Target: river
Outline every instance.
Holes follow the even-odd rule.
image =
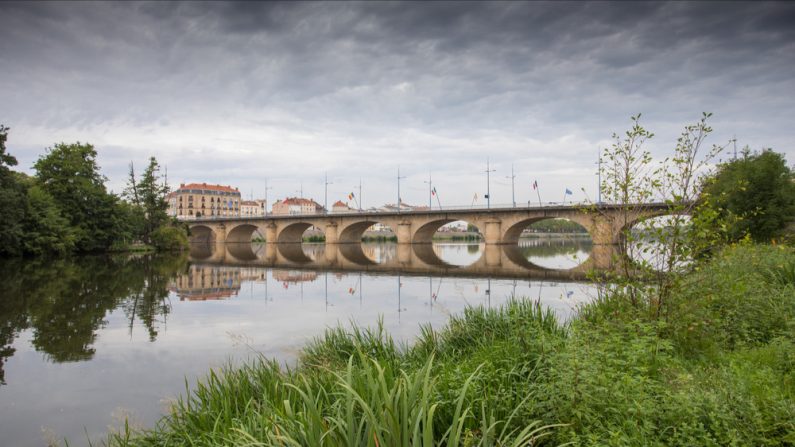
[[[239,247],[195,247],[185,254],[88,256],[57,260],[14,260],[0,262],[0,443],[11,446],[37,446],[69,440],[70,445],[85,445],[124,423],[125,417],[135,427],[151,427],[178,395],[213,368],[239,363],[258,355],[276,358],[286,364],[294,363],[303,345],[331,326],[357,324],[371,327],[380,319],[395,339],[411,342],[423,323],[442,328],[450,316],[470,305],[497,306],[514,296],[537,299],[554,310],[562,320],[570,317],[577,305],[592,299],[593,288],[575,268],[590,257],[591,245],[589,239],[523,239],[518,247],[496,249],[476,243],[445,243],[408,251],[394,244],[363,244],[354,250],[314,244],[276,250],[262,243]]]

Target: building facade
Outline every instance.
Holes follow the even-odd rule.
[[[277,215],[289,215],[312,214],[321,214],[325,211],[323,207],[312,199],[298,198],[286,198],[286,199],[275,202],[272,207],[272,214]]]
[[[332,209],[332,213],[341,213],[354,211],[348,205],[348,204],[339,200],[333,204]]]
[[[179,188],[168,195],[169,215],[181,219],[192,219],[204,217],[240,217],[241,194],[238,189],[227,186],[203,183],[191,183],[189,184],[181,184]]]
[[[251,201],[242,201],[240,205],[240,217],[252,217],[263,216],[266,214],[267,204],[264,200],[255,200]]]

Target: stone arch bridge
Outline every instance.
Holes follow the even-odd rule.
[[[286,215],[273,215],[253,217],[199,218],[188,222],[193,242],[249,243],[256,232],[264,236],[267,243],[301,243],[304,231],[313,226],[324,232],[326,244],[359,243],[365,231],[372,226],[379,223],[389,226],[396,235],[398,244],[431,244],[433,236],[443,225],[456,221],[465,221],[478,227],[487,245],[498,244],[517,244],[522,231],[529,225],[545,219],[564,218],[577,223],[587,230],[595,245],[615,245],[621,242],[623,231],[639,221],[653,217],[670,214],[670,206],[664,203],[652,203],[635,206],[623,206],[608,204],[585,206],[578,205],[562,206],[431,210],[402,212],[359,212],[324,214]]]

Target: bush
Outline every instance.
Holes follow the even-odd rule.
[[[159,251],[176,251],[186,249],[189,245],[187,233],[184,228],[172,226],[161,226],[151,233],[151,239],[152,245]]]

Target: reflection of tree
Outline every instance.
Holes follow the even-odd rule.
[[[520,243],[520,251],[526,258],[533,257],[552,257],[564,255],[571,256],[575,255],[580,251],[588,253],[592,250],[592,242],[589,240],[578,240],[573,238],[570,239],[534,240]]]
[[[185,255],[181,257],[165,256],[90,256],[52,261],[8,261],[0,265],[0,278],[4,291],[0,306],[0,384],[3,379],[3,362],[13,354],[12,342],[21,331],[29,328],[33,330],[32,343],[36,350],[45,353],[50,361],[60,362],[88,360],[93,356],[96,331],[104,325],[106,314],[121,305],[134,310],[127,315],[138,315],[149,330],[152,340],[156,335],[157,316],[168,313],[166,302],[168,279],[186,264]]]
[[[28,327],[28,322],[26,309],[26,301],[23,299],[18,300],[14,298],[13,291],[15,287],[15,283],[19,281],[20,277],[10,274],[19,268],[20,262],[15,260],[0,263],[0,279],[4,292],[3,297],[0,301],[0,385],[5,384],[4,367],[5,361],[13,355],[15,350],[11,345],[16,337],[20,332]]]
[[[168,299],[168,287],[173,277],[187,269],[187,257],[183,255],[179,256],[166,255],[148,258],[141,258],[130,264],[136,263],[134,272],[140,276],[137,288],[133,289],[125,301],[124,310],[130,321],[129,328],[131,335],[133,330],[135,318],[138,317],[147,329],[150,341],[154,341],[158,334],[157,328],[159,324],[164,323],[167,315],[171,309]]]

